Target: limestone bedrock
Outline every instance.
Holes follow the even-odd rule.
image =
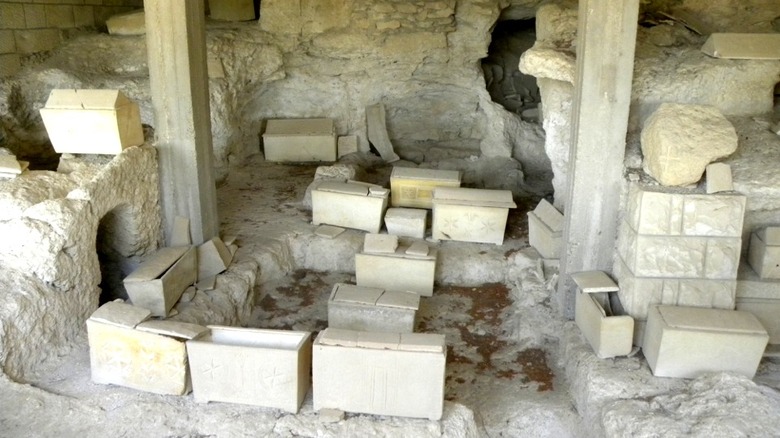
[[[663,103],[648,119],[641,133],[641,147],[644,158],[643,166],[645,171],[665,186],[682,186],[699,182],[708,163],[730,155],[737,149],[738,139],[734,126],[714,107],[701,105],[691,105]]]

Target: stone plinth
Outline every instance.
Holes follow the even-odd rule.
[[[383,290],[385,289],[356,286],[338,283],[333,288],[328,303],[328,327],[348,330],[405,333],[410,333],[414,331],[416,313],[419,308],[420,297],[417,293]]]

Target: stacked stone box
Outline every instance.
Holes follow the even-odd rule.
[[[641,321],[646,320],[650,306],[658,304],[729,309],[735,306],[736,277],[739,265],[742,229],[746,200],[743,195],[733,193],[723,194],[679,193],[655,192],[633,183],[629,189],[625,217],[620,227],[614,273],[620,285],[619,298],[628,314]]]
[[[338,283],[333,288],[328,303],[328,327],[351,330],[404,333],[410,333],[414,331],[415,320],[421,297],[416,293],[386,290],[379,288],[370,288]]]

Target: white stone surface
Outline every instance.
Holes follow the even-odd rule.
[[[320,182],[325,181],[345,182],[356,179],[359,170],[356,165],[337,163],[330,166],[318,166],[312,183],[307,186],[304,196],[303,203],[304,207],[311,209],[312,206],[311,195],[312,190],[317,187]]]
[[[388,162],[394,162],[399,160],[400,158],[395,152],[387,131],[386,113],[384,105],[382,102],[372,105],[366,106],[365,110],[366,114],[367,138],[374,146],[384,161]]]
[[[385,226],[389,234],[419,238],[425,238],[426,223],[428,212],[423,209],[401,208],[388,208],[385,214],[384,220]]]
[[[174,219],[170,242],[170,246],[176,247],[177,246],[187,246],[192,245],[192,242],[190,230],[190,223],[189,219],[177,215]]]
[[[706,166],[706,192],[709,194],[734,190],[732,179],[731,168],[728,164],[722,163],[713,163]]]
[[[516,208],[511,192],[502,190],[439,187],[434,190],[434,205],[432,226],[434,239],[489,243],[501,245],[503,242],[509,208]]]
[[[755,272],[763,279],[780,279],[780,245],[769,245],[761,238],[759,232],[754,232],[751,237],[748,256],[748,262]]]
[[[749,59],[772,60],[780,59],[780,35],[769,33],[711,33],[702,48],[702,52],[715,58],[730,59]]]
[[[634,330],[634,321],[632,317],[625,315],[608,315],[593,294],[576,291],[575,321],[584,336],[591,346],[598,357],[607,358],[626,355],[631,353]]]
[[[417,293],[392,291],[380,289],[348,285],[340,283],[333,287],[328,303],[328,327],[332,328],[361,331],[372,331],[398,333],[410,333],[414,331],[415,320],[421,297]]]
[[[270,161],[285,162],[335,161],[337,157],[337,143],[333,119],[287,119],[269,120],[263,138],[265,158]]]
[[[209,278],[224,272],[230,264],[234,256],[229,249],[219,237],[213,237],[197,247],[197,276],[198,280]]]
[[[644,170],[662,184],[668,186],[682,186],[695,183],[700,179],[707,165],[714,160],[728,156],[736,150],[738,139],[733,125],[714,107],[665,103],[661,105],[646,122],[642,130],[641,139],[642,152],[644,156]]]
[[[750,313],[738,311],[686,307],[656,306],[649,311],[643,345],[644,354],[655,376],[668,377],[695,378],[709,372],[727,371],[753,378],[769,338],[766,331],[758,320]]]
[[[51,93],[45,107],[40,112],[55,151],[62,153],[103,154],[117,154],[129,146],[137,146],[144,143],[144,138],[138,105],[129,99],[120,90],[66,89],[54,89]]]
[[[382,225],[382,220],[388,203],[389,193],[381,195],[371,195],[367,186],[355,183],[322,182],[312,192],[312,221],[313,225],[326,224],[362,230],[372,233],[378,233]]]
[[[353,135],[347,136],[339,136],[337,142],[337,152],[338,158],[340,158],[351,153],[355,153],[359,151],[358,144],[358,140],[357,136]]]
[[[355,254],[355,272],[357,285],[361,286],[400,291],[414,292],[422,296],[432,296],[438,252],[435,248],[431,248],[427,256],[418,256],[407,253],[408,246],[404,245],[398,247],[394,254],[372,254],[363,252]]]
[[[380,254],[395,254],[399,244],[398,236],[389,234],[381,234],[369,233],[365,235],[363,249],[363,253]]]
[[[432,198],[435,187],[461,187],[461,172],[453,170],[442,170],[422,168],[399,167],[395,166],[390,176],[391,194],[391,203],[395,207],[433,208]]]
[[[191,368],[194,398],[199,402],[218,401],[277,408],[293,413],[297,413],[310,386],[311,352],[310,332],[303,332],[210,326],[210,333],[200,338],[187,341],[187,352]]]
[[[572,279],[582,293],[586,293],[617,292],[619,290],[618,286],[613,279],[608,276],[604,271],[585,271],[571,274]]]
[[[113,15],[106,20],[106,26],[109,34],[114,35],[128,36],[143,35],[146,33],[145,22],[145,14],[143,10],[139,10]]]
[[[406,338],[401,334],[384,334],[383,341],[373,340],[377,335],[369,332],[341,331],[334,337],[329,328],[320,333],[315,341],[313,354],[314,410],[326,408],[362,413],[411,417],[435,420],[441,419],[444,393],[444,376],[446,357],[446,348],[443,335],[429,334],[417,334],[413,337]],[[424,351],[419,350],[421,345],[425,346]],[[364,336],[366,341],[360,342]]]
[[[547,201],[543,199],[537,206],[534,211],[528,212],[529,224],[529,244],[535,248],[543,257],[551,259],[558,259],[560,255],[562,245],[563,215],[551,204]]]
[[[194,247],[173,247],[171,248],[163,248],[147,260],[136,270],[125,278],[123,283],[133,305],[148,309],[155,316],[166,317],[186,288],[194,284],[197,279],[198,256]]]
[[[755,316],[767,332],[769,336],[768,344],[780,344],[780,318],[777,316],[780,315],[780,299],[744,298],[736,297],[736,310],[747,312]]]
[[[316,236],[324,237],[329,239],[333,239],[341,234],[346,231],[344,228],[327,225],[319,225],[315,231]]]

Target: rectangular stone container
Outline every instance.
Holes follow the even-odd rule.
[[[632,317],[625,315],[608,315],[594,294],[577,291],[575,305],[575,321],[583,335],[599,358],[607,358],[628,355],[633,348],[634,322]]]
[[[339,283],[334,286],[328,302],[328,327],[349,330],[404,333],[410,333],[414,331],[415,320],[416,314],[419,308],[420,296],[415,293],[384,290],[380,288],[363,287]]]
[[[389,191],[381,187],[354,182],[323,182],[312,190],[312,221],[314,225],[326,224],[366,231],[372,233],[378,233],[382,226],[384,214],[388,204]]]
[[[669,377],[694,378],[708,372],[733,372],[752,378],[756,371],[769,338],[767,332],[755,316],[747,312],[716,309],[664,306],[656,306],[650,309],[644,335],[643,350],[654,376]]]
[[[529,244],[535,248],[544,258],[553,259],[560,258],[560,253],[562,245],[563,215],[553,206],[547,200],[542,200],[537,206],[534,211],[528,212],[529,226]]]
[[[315,119],[285,119],[269,120],[263,137],[265,159],[269,161],[282,162],[288,162],[337,161],[337,138],[333,120],[326,118],[317,118]]]
[[[169,247],[160,249],[123,280],[124,286],[133,304],[150,310],[154,316],[165,317],[181,296],[186,288],[197,281],[198,269],[197,252],[194,247]]]
[[[62,89],[53,89],[44,107],[39,110],[52,144],[57,153],[94,154],[118,154],[127,147],[144,144],[144,136],[140,118],[140,111],[138,105],[130,100],[120,90]]]
[[[215,326],[210,326],[210,333],[186,343],[192,375],[193,394],[196,401],[201,402],[218,401],[276,408],[295,413],[299,410],[310,385],[311,355],[311,333],[305,332],[255,329]]]
[[[403,208],[388,208],[385,215],[384,220],[388,234],[418,238],[423,239],[425,236],[427,215],[428,211],[423,209]]]
[[[358,286],[378,288],[397,291],[413,292],[423,296],[432,296],[433,290],[437,257],[438,253],[436,248],[430,248],[427,256],[421,256],[406,254],[408,246],[402,245],[397,248],[395,253],[389,254],[381,254],[360,252],[355,255],[356,282]]]
[[[461,175],[459,171],[416,168],[394,167],[391,174],[391,204],[395,207],[433,208],[432,198],[434,187],[460,187],[461,181]]]
[[[780,279],[780,241],[773,241],[774,233],[767,233],[767,230],[772,230],[779,227],[770,227],[761,229],[752,233],[749,247],[748,260],[750,265],[760,278],[765,279]]]
[[[434,190],[433,207],[433,238],[443,240],[454,240],[470,242],[502,244],[504,237],[509,208],[516,208],[511,191],[505,190],[493,190],[462,188],[438,187]]]
[[[192,324],[169,321],[145,321],[149,314],[148,310],[122,303],[112,302],[106,304],[99,309],[86,321],[90,352],[90,365],[92,381],[101,384],[112,384],[160,394],[182,395],[188,393],[191,387],[185,344],[185,340],[200,335],[207,328]]]
[[[313,406],[315,410],[332,409],[361,413],[421,418],[436,420],[441,419],[443,407],[446,348],[444,335],[415,333],[383,333],[343,330],[328,328],[320,333],[314,343],[313,360]]]

